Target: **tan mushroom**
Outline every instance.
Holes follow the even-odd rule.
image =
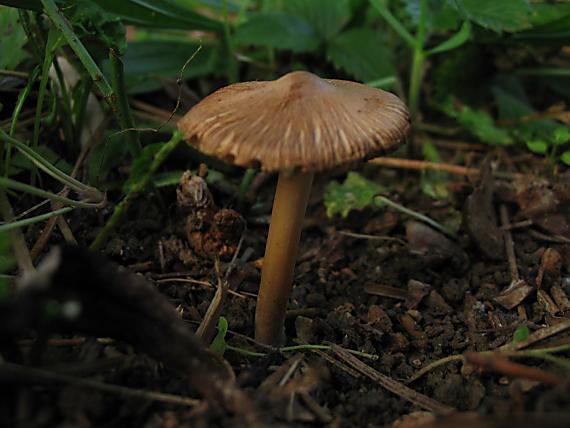
[[[350,81],[322,79],[308,72],[298,71],[288,74],[275,81],[250,82],[234,84],[221,89],[207,97],[189,111],[178,124],[188,142],[204,153],[243,167],[258,167],[265,171],[280,171],[274,202],[256,311],[255,340],[276,346],[284,341],[283,328],[286,306],[290,293],[299,240],[314,173],[381,154],[397,148],[407,135],[410,126],[408,110],[401,100],[393,94]]]

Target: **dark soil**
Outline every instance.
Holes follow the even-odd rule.
[[[286,326],[289,343],[331,344],[377,356],[377,360],[360,358],[366,365],[403,384],[423,367],[447,357],[473,352],[493,350],[511,342],[516,328],[527,325],[531,333],[568,321],[569,309],[559,303],[553,312],[537,294],[536,280],[542,268],[540,290],[551,296],[553,286],[570,296],[570,280],[566,268],[570,263],[570,248],[560,236],[554,240],[548,230],[523,227],[511,230],[519,277],[532,287],[520,304],[508,309],[494,299],[513,282],[512,269],[505,255],[502,230],[495,260],[484,252],[486,234],[470,236],[464,223],[458,230],[459,240],[450,239],[392,210],[381,208],[352,212],[346,219],[326,217],[322,202],[323,188],[330,179],[322,176],[316,183],[306,220]],[[380,426],[422,409],[351,368],[335,352],[307,350],[255,357],[228,349],[225,354],[238,383],[258,407],[260,423],[281,426]],[[215,293],[207,284],[218,284],[214,259],[191,248],[186,238],[186,215],[177,207],[174,191],[161,191],[160,203],[153,194],[139,199],[103,251],[109,258],[151,280],[193,328],[200,323]],[[127,397],[65,382],[50,383],[17,378],[1,386],[0,417],[13,426],[31,427],[76,426],[136,427],[235,426],[241,418],[227,413],[217,413],[207,407],[167,404],[154,400]],[[511,361],[558,376],[557,385],[479,368],[456,359],[435,368],[408,384],[410,388],[460,412],[473,411],[483,415],[533,414],[569,417],[570,389],[567,374],[560,366],[541,359],[517,358]],[[23,356],[17,361],[72,375],[136,389],[159,391],[184,397],[196,395],[183,378],[123,342],[76,335],[56,335],[39,347],[36,333],[18,339]],[[227,295],[221,314],[229,321],[228,344],[243,350],[266,352],[252,341],[255,300],[260,274],[258,261],[263,255],[273,183],[271,179],[259,188],[257,196],[240,209],[231,195],[214,186],[210,188],[217,206],[236,209],[248,222],[237,259],[231,263],[231,251],[220,261],[222,275],[231,264],[230,287],[235,293]],[[408,207],[451,226],[459,224],[467,199],[479,185],[450,176],[451,200],[441,203],[422,195],[415,175],[371,170],[366,175],[391,187],[390,197]],[[70,216],[71,229],[86,244],[103,224],[102,213],[80,211]],[[505,204],[513,223],[527,206],[501,190],[506,182],[495,183],[490,205],[499,218],[499,205]],[[549,346],[569,343],[567,330],[551,337]],[[545,265],[543,254],[548,250],[559,255],[558,266]],[[470,211],[462,217],[476,229],[479,215]],[[40,228],[28,230],[31,243]],[[52,244],[62,239],[54,232]]]

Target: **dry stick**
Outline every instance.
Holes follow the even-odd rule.
[[[166,278],[164,279],[152,281],[156,284],[171,283],[182,283],[199,285],[203,287],[210,288],[217,288],[209,282],[205,281],[197,280],[189,278]],[[256,298],[248,294],[243,294],[230,289],[227,289],[227,293],[243,299],[246,298]]]
[[[501,226],[505,228],[503,232],[505,243],[505,249],[508,261],[511,279],[512,282],[517,281],[520,279],[513,242],[512,235],[508,227],[510,222],[506,205],[502,204],[500,206],[500,212]]]
[[[337,234],[358,239],[362,239],[382,241],[389,241],[396,242],[402,245],[407,247],[408,243],[401,239],[395,237],[385,236],[380,236],[365,234],[358,233],[347,231],[338,231]]]
[[[403,169],[440,171],[467,177],[471,176],[475,178],[481,176],[481,170],[478,168],[471,168],[457,165],[408,159],[385,157],[370,159],[368,163],[381,166]],[[526,176],[524,174],[504,172],[497,171],[492,173],[495,177],[507,179],[518,179]]]
[[[118,395],[124,397],[135,398],[166,403],[170,404],[186,406],[197,406],[203,402],[200,400],[169,394],[159,392],[128,388],[123,386],[113,385],[88,379],[84,379],[40,369],[33,368],[5,362],[0,364],[0,379],[16,381],[25,379],[32,382],[59,383],[63,383]]]
[[[423,394],[417,392],[397,381],[377,371],[364,363],[337,345],[330,344],[334,354],[340,358],[362,374],[376,382],[389,391],[415,404],[424,409],[437,414],[446,414],[456,411],[453,407],[441,403]]]
[[[561,322],[541,329],[536,331],[530,335],[527,339],[516,343],[510,343],[506,344],[499,348],[499,350],[520,350],[526,348],[531,345],[535,343],[556,335],[570,329],[570,319]]]
[[[466,353],[465,358],[468,363],[482,368],[518,378],[523,378],[538,381],[545,384],[552,385],[557,385],[561,383],[561,379],[554,375],[539,369],[515,363],[497,354],[493,355],[487,355],[480,353]]]
[[[229,285],[228,281],[222,278],[220,270],[220,261],[216,257],[215,266],[218,282],[217,289],[204,317],[195,334],[201,339],[206,346],[211,343],[216,332],[216,329],[220,315],[222,309]]]
[[[436,368],[449,363],[452,362],[464,361],[464,355],[451,355],[446,357],[445,357],[435,361],[425,366],[420,369],[405,381],[406,385],[407,384],[411,383],[418,379],[430,371]]]

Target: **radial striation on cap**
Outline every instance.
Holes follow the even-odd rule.
[[[306,171],[318,171],[375,156],[395,149],[403,142],[410,129],[410,120],[407,108],[398,97],[388,92],[350,81],[322,79],[308,72],[299,71],[290,73],[274,81],[247,82],[234,84],[221,89],[208,96],[195,106],[179,121],[178,126],[188,142],[204,153],[243,167],[258,167],[266,171],[292,169]]]

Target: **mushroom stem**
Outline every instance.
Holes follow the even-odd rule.
[[[291,291],[293,275],[301,232],[303,220],[310,195],[313,178],[313,173],[294,173],[280,172],[274,200],[271,220],[263,265],[261,281],[257,302],[255,325],[255,339],[262,343],[276,346],[282,344],[285,338],[283,328],[287,303]]]

